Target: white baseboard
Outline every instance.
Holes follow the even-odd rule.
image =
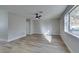
[[[18,39],[26,36],[26,34],[22,35],[21,35],[10,39],[9,37],[8,42],[10,42]]]
[[[33,33],[29,34],[26,35],[32,35],[36,34],[41,35],[45,35],[42,33]],[[45,34],[50,36],[55,35],[60,35],[58,34]]]

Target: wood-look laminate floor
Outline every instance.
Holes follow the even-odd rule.
[[[2,46],[0,46],[0,52],[5,53],[68,53],[69,51],[62,40],[61,40],[60,36],[55,36],[41,35],[29,35],[31,36],[24,37],[14,41],[8,43]]]

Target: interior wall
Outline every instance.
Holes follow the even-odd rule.
[[[64,15],[74,6],[68,6],[61,18],[60,21],[60,34],[63,40],[71,52],[74,52],[78,53],[79,51],[79,38],[76,37],[69,34],[65,32],[64,31]]]
[[[26,30],[27,32],[26,27],[26,18],[22,16],[14,14],[15,13],[10,13],[9,11],[8,16],[8,22],[9,20],[8,27],[8,41],[9,41],[20,38],[21,37],[26,36]]]
[[[27,34],[30,34],[29,30],[30,31],[29,29],[30,25],[29,26],[29,21],[27,21],[26,23],[26,27],[27,31],[26,29]]]
[[[7,41],[8,37],[8,13],[6,11],[2,10],[0,10],[0,41]]]
[[[43,20],[41,19],[37,21],[32,21],[32,26],[33,30],[32,28],[32,34],[42,34],[55,35],[59,35],[60,30],[59,27],[59,20],[57,19],[47,19]]]

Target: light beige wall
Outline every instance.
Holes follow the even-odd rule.
[[[7,41],[8,37],[8,13],[6,11],[2,10],[0,10],[0,41]]]
[[[59,35],[59,30],[60,32],[59,25],[59,20],[57,19],[45,19],[47,20],[34,21],[33,24],[33,33],[42,34],[55,35]]]
[[[10,13],[9,11],[8,16],[8,23],[9,21],[8,26],[8,40],[10,41],[18,38],[26,35],[26,30],[27,32],[26,27],[26,18],[22,16],[14,14],[15,13]]]

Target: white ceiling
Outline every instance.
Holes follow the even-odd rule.
[[[24,16],[28,17],[29,18],[33,18],[34,14],[35,13],[41,11],[43,11],[42,15],[44,16],[41,18],[48,18],[46,17],[50,18],[48,17],[55,18],[59,18],[60,16],[66,8],[68,6],[64,5],[0,5],[0,9],[3,9],[8,11],[14,13]]]

